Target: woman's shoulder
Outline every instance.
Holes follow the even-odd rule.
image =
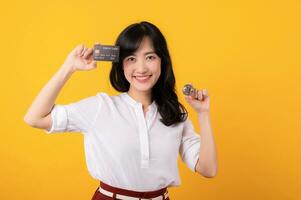
[[[121,97],[123,93],[112,95],[106,92],[96,92],[98,93],[94,96],[97,97],[99,100],[100,101],[104,103],[108,103],[110,104],[114,103],[118,103],[121,99]]]
[[[108,94],[109,93],[98,91],[100,92],[97,92],[95,96],[101,99],[108,98],[112,97]]]

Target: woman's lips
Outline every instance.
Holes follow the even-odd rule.
[[[144,83],[148,81],[152,75],[147,75],[149,76],[134,76],[135,80],[136,80],[141,83]]]

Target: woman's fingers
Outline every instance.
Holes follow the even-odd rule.
[[[80,55],[80,57],[84,57],[83,56],[87,50],[88,48],[84,46],[84,48]]]
[[[84,59],[89,58],[87,57],[93,53],[93,48],[89,48],[84,52],[83,57],[84,58],[86,58]]]
[[[203,94],[206,96],[208,96],[208,90],[207,89],[203,89]]]
[[[80,44],[78,45],[77,45],[75,49],[75,53],[78,55],[82,55],[81,54],[84,49],[84,44]]]
[[[198,90],[197,94],[197,98],[198,100],[202,100],[206,97],[208,96],[208,92],[207,89],[201,89],[203,90]]]
[[[75,51],[76,49],[76,54],[80,57],[84,57],[82,58],[86,59],[90,56],[89,55],[93,53],[93,48],[87,48],[84,44],[80,44],[76,46]],[[98,42],[94,44],[99,44]]]
[[[197,93],[197,98],[198,100],[202,100],[202,90],[198,90]]]

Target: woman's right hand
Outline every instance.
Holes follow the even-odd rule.
[[[93,48],[88,48],[83,44],[79,44],[81,45],[78,45],[70,52],[65,61],[63,65],[71,68],[72,72],[79,71],[85,71],[94,69],[98,66],[97,65],[95,60],[93,60]]]

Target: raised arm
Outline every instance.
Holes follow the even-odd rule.
[[[24,121],[31,126],[36,128],[47,129],[51,127],[52,123],[50,114],[52,109],[55,104],[56,99],[59,93],[67,81],[75,71],[85,71],[97,68],[96,61],[93,60],[92,56],[93,48],[87,48],[82,44],[77,46],[71,51],[63,64],[50,80],[46,84],[39,93],[34,100],[24,117]]]

